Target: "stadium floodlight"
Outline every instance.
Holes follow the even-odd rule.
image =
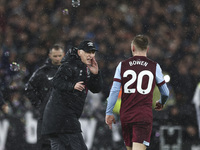
[[[169,75],[167,73],[165,76],[164,74],[164,79],[166,83],[170,82],[170,78],[171,79]]]

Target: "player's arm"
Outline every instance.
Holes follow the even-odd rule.
[[[121,69],[121,62],[117,67],[114,78],[113,84],[110,91],[108,99],[107,107],[106,112],[106,116],[105,121],[107,125],[108,123],[108,125],[111,130],[112,126],[112,123],[115,123],[115,119],[113,113],[113,109],[118,98],[118,97],[120,90],[121,85],[120,81],[121,79],[120,75]]]
[[[114,81],[111,89],[110,92],[108,99],[107,107],[106,111],[106,115],[113,115],[113,109],[115,105],[118,98],[118,96],[120,91],[121,83]]]
[[[158,87],[161,94],[161,96],[160,100],[156,101],[156,105],[155,110],[159,110],[158,111],[162,110],[168,99],[169,95],[169,90],[166,83],[165,82],[164,77],[163,79],[162,69],[161,69],[159,64],[157,64],[156,69],[156,82]]]

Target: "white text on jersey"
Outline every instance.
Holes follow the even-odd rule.
[[[140,61],[136,60],[138,61],[132,60],[134,61],[129,61],[129,65],[131,66],[136,65],[141,65],[146,67],[148,64],[148,63],[144,61]]]

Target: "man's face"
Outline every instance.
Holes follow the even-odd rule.
[[[61,49],[57,49],[59,50],[51,49],[53,50],[49,53],[49,57],[52,61],[52,64],[55,65],[59,65],[62,63],[60,63],[62,59],[64,56],[64,51]]]
[[[82,62],[87,65],[91,65],[91,62],[92,58],[96,57],[95,56],[95,51],[92,51],[86,52],[83,50],[78,50],[78,54],[80,57]]]

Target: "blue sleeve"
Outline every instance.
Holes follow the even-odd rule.
[[[156,83],[158,84],[163,82],[164,80],[163,73],[162,75],[162,70],[159,64],[157,64],[156,67]]]
[[[166,103],[169,96],[169,90],[166,83],[164,84],[163,85],[158,87],[161,94],[161,99],[158,101],[163,105]]]
[[[113,109],[118,98],[119,93],[120,91],[121,83],[119,82],[114,81],[111,89],[110,92],[108,99],[107,107],[106,111],[106,115],[112,115],[113,113]]]
[[[116,81],[114,81],[112,86],[110,92],[108,99],[107,107],[106,111],[106,115],[112,115],[113,113],[113,109],[118,98],[119,93],[120,91],[121,83]],[[116,69],[114,77],[114,79],[118,79],[121,80],[120,71],[121,73],[121,62],[120,62]]]
[[[169,96],[169,91],[166,83],[165,83],[163,75],[162,70],[159,64],[157,64],[156,69],[156,82],[158,86],[160,83],[162,83],[160,87],[159,85],[158,87],[161,94],[161,99],[159,101],[163,106],[166,102]]]

